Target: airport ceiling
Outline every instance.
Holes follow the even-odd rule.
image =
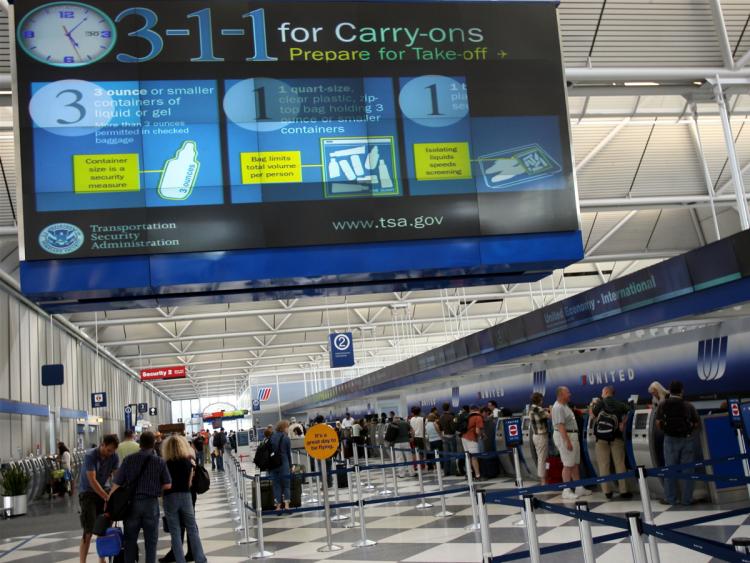
[[[387,294],[135,310],[67,315],[69,319],[132,368],[188,364],[188,380],[155,383],[168,397],[179,399],[237,393],[247,385],[282,380],[337,380],[357,376],[631,272],[741,230],[730,165],[713,86],[718,74],[725,88],[738,158],[745,184],[750,183],[750,64],[750,0],[562,0],[559,11],[564,57],[569,83],[569,101],[586,259],[557,272],[538,283]],[[18,257],[15,233],[15,170],[12,123],[8,92],[0,94],[0,270],[17,279]],[[341,372],[327,371],[326,334],[332,329],[353,329],[358,367]],[[9,84],[7,17],[0,17],[0,83]]]

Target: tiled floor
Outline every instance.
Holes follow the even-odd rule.
[[[332,541],[343,547],[342,551],[326,553],[316,551],[327,542],[322,513],[312,512],[291,516],[264,518],[265,548],[274,552],[273,561],[284,563],[321,561],[387,563],[403,562],[452,563],[483,561],[479,533],[464,530],[472,521],[472,511],[466,493],[446,498],[446,506],[456,515],[445,518],[435,517],[442,507],[438,498],[431,499],[434,508],[422,510],[416,508],[418,500],[369,506],[365,508],[367,537],[378,542],[374,547],[354,548],[351,544],[360,539],[360,527],[344,528],[348,520],[334,523]],[[0,521],[0,563],[77,563],[79,532],[74,525],[77,520],[77,503],[57,500],[50,507],[45,500],[34,505],[34,514],[6,522]],[[242,536],[233,530],[237,526],[228,503],[226,475],[214,475],[211,490],[198,499],[197,515],[205,551],[211,563],[237,563],[247,561],[249,555],[258,549],[257,543],[241,546],[236,543]],[[488,506],[492,551],[494,556],[525,550],[525,529],[516,525],[519,520],[518,509],[493,504]],[[579,539],[577,522],[565,516],[541,512],[537,516],[538,536],[542,547]],[[732,518],[681,530],[688,533],[727,543],[735,536],[750,536],[750,516],[736,516]],[[698,505],[685,509],[655,505],[656,523],[663,524],[721,511],[710,505]],[[632,560],[629,539],[595,545],[597,561],[601,563],[621,563]],[[614,515],[641,509],[640,501],[606,501],[599,492],[589,498],[591,509]],[[712,559],[679,546],[660,544],[661,561],[688,563],[704,563]],[[557,563],[583,561],[580,550],[571,550],[542,558]],[[399,493],[411,494],[419,491],[416,481],[409,479],[399,480]],[[514,486],[509,478],[481,484],[490,491]],[[169,537],[160,531],[159,557],[169,549]],[[594,537],[620,530],[594,525],[592,530]],[[426,476],[426,490],[436,490],[434,476]],[[459,486],[464,482],[456,478],[446,479],[446,486]],[[550,496],[544,500],[563,502],[559,496]],[[378,488],[380,475],[376,472],[372,480]],[[342,501],[350,499],[348,491],[342,491]],[[251,535],[255,535],[255,521],[251,518]],[[95,561],[93,549],[89,560]],[[18,533],[23,522],[24,533]],[[350,515],[349,508],[341,513]]]

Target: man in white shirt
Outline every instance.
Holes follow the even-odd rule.
[[[421,415],[421,408],[415,405],[411,410],[412,416],[410,420],[411,434],[414,439],[415,455],[414,459],[415,463],[424,459],[425,445],[425,420]],[[413,469],[416,471],[416,464]]]
[[[353,418],[352,418],[350,413],[347,412],[344,419],[342,420],[341,425],[343,429],[351,428],[353,426],[354,422]]]
[[[553,438],[554,443],[559,451],[563,466],[562,475],[563,482],[576,481],[580,479],[579,465],[580,461],[580,453],[578,429],[574,414],[568,405],[571,395],[570,389],[563,386],[557,389],[557,400],[552,408]],[[580,496],[590,495],[592,491],[580,486],[573,490],[567,487],[562,494],[562,498],[566,500],[574,500]]]

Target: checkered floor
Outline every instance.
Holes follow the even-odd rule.
[[[351,544],[361,538],[359,528],[345,528],[348,519],[333,524],[333,541],[344,549],[331,553],[318,553],[317,549],[326,543],[322,514],[314,512],[291,516],[264,518],[265,548],[274,552],[273,561],[288,563],[303,561],[437,562],[478,562],[482,560],[479,533],[464,530],[473,521],[467,494],[446,498],[447,509],[456,513],[447,518],[435,517],[442,507],[438,498],[430,499],[434,506],[427,509],[417,509],[418,500],[369,506],[365,508],[367,537],[378,542],[374,547],[354,548]],[[216,475],[209,492],[198,498],[197,513],[204,549],[210,563],[236,563],[247,561],[248,555],[258,550],[257,543],[239,547],[236,541],[242,537],[233,530],[237,525],[229,511],[226,475]],[[42,524],[34,516],[24,516],[28,521],[28,535],[5,537],[4,522],[0,521],[0,563],[77,563],[79,531],[56,532],[49,522]],[[524,550],[525,530],[515,524],[519,521],[518,509],[494,505],[488,506],[493,556]],[[542,547],[577,540],[579,535],[576,521],[561,515],[539,513],[537,519],[539,541]],[[750,536],[750,516],[740,516],[682,530],[688,533],[726,542],[736,536]],[[655,502],[656,524],[663,524],[719,512],[717,507],[705,504],[688,507],[664,507]],[[619,563],[631,560],[630,544],[626,539],[595,546],[597,561]],[[593,510],[618,515],[641,508],[640,501],[607,501],[600,492],[588,497]],[[696,552],[672,545],[660,544],[661,560],[685,563],[701,563],[713,560]],[[554,562],[581,562],[583,557],[578,549],[542,558]],[[399,479],[399,494],[418,493],[419,489],[415,479]],[[510,479],[500,479],[481,484],[490,491],[512,487]],[[169,537],[161,531],[158,554],[162,556],[169,550]],[[593,536],[619,531],[608,527],[593,526]],[[426,490],[435,490],[436,484],[431,474],[425,478]],[[448,478],[445,487],[458,486],[465,481],[457,478]],[[374,472],[372,484],[380,488],[379,473]],[[558,494],[545,499],[554,502],[563,502]],[[350,499],[348,491],[342,491],[342,501]],[[89,560],[96,561],[93,548]],[[68,517],[74,520],[78,516],[69,512]],[[720,509],[738,508],[735,504]],[[347,508],[341,514],[350,515]]]

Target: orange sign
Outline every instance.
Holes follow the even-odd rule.
[[[332,456],[337,452],[339,445],[339,441],[337,433],[333,428],[326,424],[321,423],[313,426],[307,431],[304,441],[305,450],[313,458],[319,460],[325,460]]]

